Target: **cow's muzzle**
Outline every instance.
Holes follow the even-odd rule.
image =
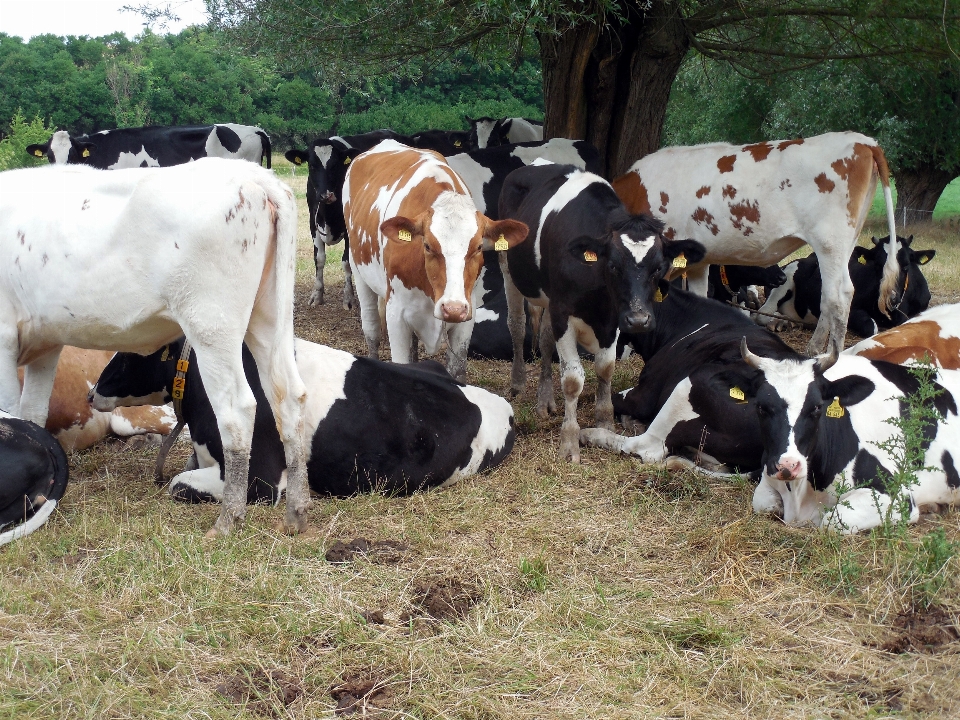
[[[333,192],[328,190],[320,196],[321,201],[326,204],[334,204],[337,200],[337,196]]]
[[[788,482],[796,479],[800,474],[802,467],[801,461],[794,459],[786,458],[780,460],[777,464],[777,471],[776,476],[780,481]]]
[[[649,312],[641,311],[632,311],[624,314],[621,323],[621,328],[624,332],[633,333],[638,333],[647,332],[653,329],[654,325],[654,321],[652,316]]]
[[[458,302],[442,303],[440,308],[443,321],[446,322],[458,323],[466,321],[470,318],[469,308],[467,304]]]

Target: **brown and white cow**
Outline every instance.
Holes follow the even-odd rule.
[[[868,338],[845,350],[844,354],[863,356],[871,360],[879,360],[899,364],[922,360],[925,356],[937,366],[949,370],[960,370],[960,304],[948,304],[931,308],[898,326]]]
[[[462,180],[437,152],[410,148],[394,140],[385,140],[352,161],[344,184],[343,203],[350,248],[350,260],[360,304],[362,325],[370,357],[377,358],[380,339],[380,302],[385,300],[385,315],[392,360],[402,363],[416,362],[417,337],[422,341],[428,354],[436,354],[445,335],[448,343],[447,369],[458,381],[465,378],[467,350],[482,289],[475,293],[476,280],[483,265],[482,249],[492,250],[502,238],[501,250],[525,240],[528,226],[513,220],[494,221],[477,211],[473,200]]]
[[[705,296],[708,265],[724,263],[766,266],[777,262],[807,242],[820,257],[823,280],[820,319],[807,350],[818,353],[828,341],[837,354],[843,349],[845,331],[854,289],[846,267],[872,202],[878,178],[882,184],[890,236],[896,241],[888,167],[883,153],[874,139],[849,131],[802,139],[764,142],[742,146],[719,143],[687,147],[669,147],[644,157],[612,184],[631,213],[650,213],[666,223],[665,237],[696,238],[708,251],[702,261],[686,269],[691,289]],[[887,254],[879,302],[880,310],[886,314],[897,301],[899,271],[896,248]]]
[[[172,408],[165,406],[146,406],[116,409],[112,412],[101,412],[93,408],[88,401],[88,395],[103,370],[114,355],[113,351],[94,350],[65,346],[58,361],[45,427],[59,442],[66,452],[83,450],[98,442],[111,433],[121,437],[152,434],[168,435],[177,422]],[[21,367],[18,371],[22,387],[23,371]]]

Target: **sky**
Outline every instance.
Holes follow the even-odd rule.
[[[168,25],[164,31],[154,26],[156,32],[177,32],[188,25],[206,22],[204,0],[0,0],[0,32],[21,37],[26,40],[34,35],[50,33],[57,35],[87,35],[93,37],[120,31],[132,38],[143,30],[143,19],[136,12],[120,12],[122,6],[148,4],[161,7],[171,5],[174,13],[181,18],[181,22]]]

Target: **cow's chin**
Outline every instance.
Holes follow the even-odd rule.
[[[817,491],[808,481],[805,474],[789,481],[789,490],[786,482],[772,476],[766,476],[767,483],[780,495],[782,502],[782,517],[785,525],[793,527],[816,527],[820,525],[824,510],[831,506],[835,503],[835,498],[827,492]]]
[[[94,394],[91,404],[94,409],[101,412],[111,412],[118,407],[153,406],[159,406],[164,405],[169,402],[169,398],[165,392],[159,392],[145,396],[137,397],[133,396],[123,397],[111,397],[103,396],[98,393]]]

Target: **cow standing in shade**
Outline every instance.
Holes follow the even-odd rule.
[[[295,342],[297,366],[307,388],[305,411],[306,436],[311,439],[307,467],[311,490],[321,494],[342,496],[374,491],[398,495],[447,484],[499,465],[511,451],[515,438],[512,409],[507,401],[481,388],[460,385],[450,378],[439,363],[428,361],[410,367],[368,359],[299,339]],[[187,387],[183,400],[183,416],[189,428],[199,467],[176,475],[169,484],[169,493],[177,499],[192,501],[221,501],[223,494],[223,454],[217,427],[198,367],[198,376]],[[121,405],[169,399],[183,340],[147,357],[126,353],[118,354],[98,380],[93,400],[95,406],[108,409]],[[278,502],[286,484],[283,448],[250,352],[244,349],[244,367],[258,404],[248,479],[248,502]]]
[[[467,187],[438,153],[410,148],[389,139],[356,158],[350,166],[344,186],[344,208],[350,240],[350,258],[361,308],[361,320],[370,358],[377,358],[381,332],[379,302],[385,302],[386,327],[394,362],[415,362],[418,337],[424,344],[427,354],[436,354],[445,335],[447,342],[447,369],[454,378],[465,379],[467,351],[480,293],[475,291],[476,280],[483,263],[482,250],[513,247],[527,236],[527,225],[511,220],[493,221],[477,211]]]
[[[165,167],[182,164],[205,157],[248,160],[259,165],[265,159],[267,168],[271,167],[271,147],[269,136],[259,127],[229,124],[193,126],[152,126],[99,131],[90,135],[72,137],[65,131],[58,131],[44,144],[29,145],[25,151],[36,157],[46,157],[51,164],[80,164],[103,169],[121,169],[139,167]]]
[[[579,427],[575,413],[585,377],[577,347],[578,343],[594,354],[597,378],[596,422],[600,428],[612,429],[614,420],[610,389],[619,331],[643,332],[655,329],[652,307],[659,283],[675,258],[684,253],[690,262],[698,262],[704,250],[695,240],[665,241],[661,235],[662,223],[648,216],[629,214],[605,179],[569,165],[542,165],[517,169],[506,179],[500,200],[500,216],[523,221],[532,230],[526,240],[508,251],[501,261],[508,299],[508,323],[515,348],[510,391],[516,395],[525,388],[526,376],[522,350],[525,324],[523,299],[544,309],[540,339],[542,367],[536,412],[543,418],[555,408],[551,361],[555,346],[560,356],[565,415],[561,435],[560,456],[579,462]]]
[[[612,182],[630,212],[648,212],[665,222],[665,237],[694,237],[707,248],[702,262],[687,268],[690,289],[705,296],[708,264],[730,263],[766,266],[777,262],[807,243],[819,254],[823,279],[821,305],[823,312],[807,348],[810,353],[821,351],[829,340],[833,352],[841,352],[854,289],[846,267],[871,205],[878,178],[883,187],[891,242],[896,243],[889,172],[885,157],[874,139],[848,131],[803,139],[765,142],[742,146],[719,143],[689,147],[667,147],[636,162],[626,174]],[[879,310],[887,315],[899,300],[897,252],[891,252],[885,265],[878,304]]]
[[[496,119],[489,117],[484,117],[472,119],[467,116],[466,120],[471,127],[468,137],[468,142],[470,149],[481,149],[503,145],[535,141],[541,141],[543,137],[543,126],[542,122],[520,118],[506,118]]]

